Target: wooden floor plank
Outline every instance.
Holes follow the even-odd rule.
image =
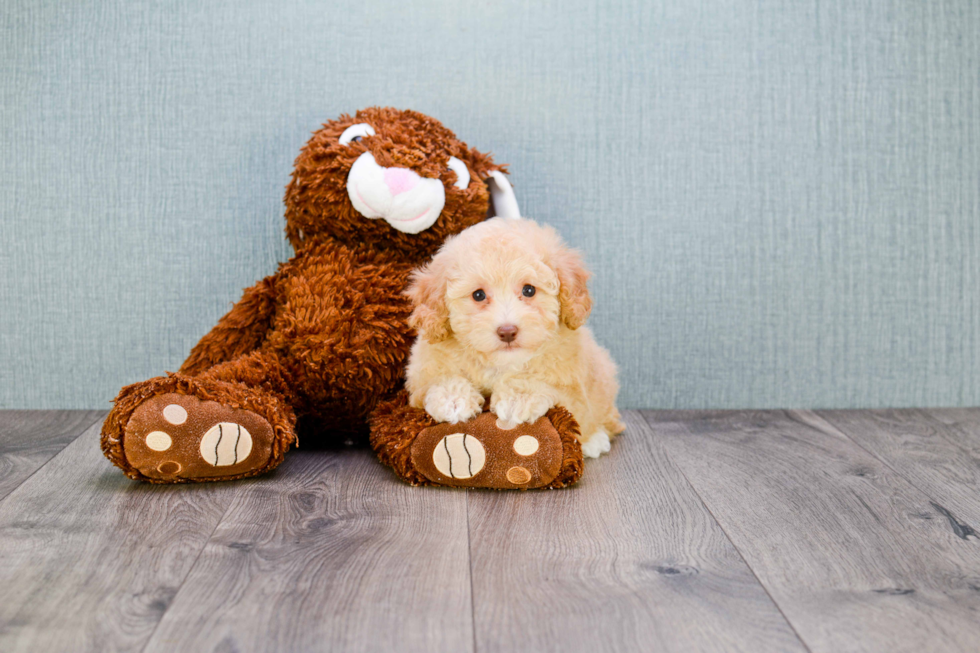
[[[812,651],[977,651],[980,643],[980,541],[956,532],[926,494],[812,413],[796,412],[645,413],[655,432],[799,634]]]
[[[946,427],[941,433],[945,438],[966,452],[975,461],[980,461],[980,408],[933,408],[921,410]]]
[[[154,486],[128,480],[102,456],[99,446],[99,426],[97,422],[0,502],[0,649],[6,653],[18,651],[137,651],[144,645],[229,504],[237,484]]]
[[[399,481],[366,450],[290,452],[276,479],[259,479],[235,500],[151,640],[146,651],[331,651],[335,650],[457,652],[472,650],[472,618],[464,491],[411,487]]]
[[[107,411],[57,410],[44,411],[2,410],[0,414],[0,499],[6,496],[90,426],[104,417]]]
[[[980,529],[980,410],[973,409],[968,411],[902,409],[898,410],[871,410],[815,411],[818,415],[902,475],[935,501],[936,507],[949,520],[963,525],[964,532]]]
[[[947,427],[943,432],[943,436],[970,453],[975,459],[980,459],[980,408],[976,407],[969,408],[929,408],[920,410]]]
[[[477,651],[743,651],[752,652],[804,650],[799,640],[740,556],[663,450],[638,413],[628,413],[628,432],[614,443],[611,454],[587,463],[583,480],[571,489],[539,492],[471,492],[468,497]]]

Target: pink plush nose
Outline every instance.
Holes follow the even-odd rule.
[[[416,186],[420,178],[415,172],[404,168],[393,167],[385,169],[384,180],[390,191],[393,196],[409,191]]]

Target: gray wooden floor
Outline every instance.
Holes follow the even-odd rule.
[[[278,471],[259,479],[214,485],[152,486],[129,481],[103,458],[97,444],[102,412],[0,412],[0,651],[533,651],[979,651],[980,642],[980,409],[884,411],[629,412],[629,430],[607,457],[588,463],[583,482],[569,490],[517,493],[412,488],[399,482],[365,450],[293,451]]]

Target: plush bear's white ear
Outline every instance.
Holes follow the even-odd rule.
[[[520,218],[520,212],[515,193],[505,174],[497,170],[492,170],[489,176],[486,180],[490,191],[492,207],[492,217]]]

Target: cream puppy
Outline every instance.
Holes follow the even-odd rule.
[[[616,367],[607,350],[598,345],[585,323],[592,306],[586,283],[589,276],[578,253],[566,247],[554,229],[525,219],[496,218],[474,225],[446,242],[428,265],[416,272],[407,291],[415,307],[408,321],[419,333],[407,367],[406,382],[412,406],[425,409],[437,421],[454,423],[468,420],[480,413],[486,397],[491,397],[490,409],[505,423],[533,422],[557,404],[568,408],[580,425],[583,455],[594,458],[610,450],[610,438],[625,429],[615,405],[617,390]]]

